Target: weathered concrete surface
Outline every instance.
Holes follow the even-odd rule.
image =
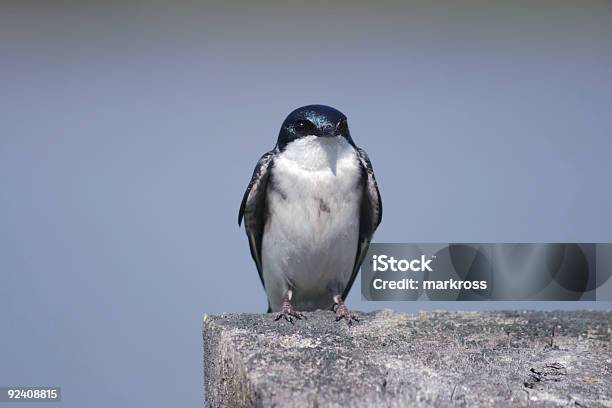
[[[204,317],[204,354],[206,406],[269,407],[474,406],[563,406],[612,407],[612,351],[611,346],[612,312],[573,311],[569,312],[430,312],[412,315],[385,310],[359,315],[361,321],[350,328],[343,322],[335,322],[332,312],[307,313],[308,320],[297,321],[294,326],[285,321],[274,322],[271,314],[227,314]]]

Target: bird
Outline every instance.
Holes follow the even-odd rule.
[[[363,261],[373,236],[382,219],[382,201],[371,162],[366,152],[355,144],[350,133],[346,116],[334,107],[316,104],[299,107],[291,112],[283,122],[274,148],[264,154],[257,163],[242,200],[238,217],[239,227],[243,219],[251,254],[268,299],[268,313],[277,312],[275,320],[284,319],[292,323],[305,317],[302,312],[320,309],[335,311],[336,322],[343,319],[350,325],[359,318],[346,307],[345,301]]]

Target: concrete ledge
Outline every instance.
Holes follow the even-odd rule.
[[[228,314],[204,317],[204,358],[206,407],[325,407],[484,406],[567,406],[612,407],[612,312],[575,311],[564,312],[430,312],[412,315],[384,310],[360,315],[361,322],[350,328],[343,322],[335,322],[333,313],[325,311],[306,313],[308,319],[292,325],[285,321],[274,322],[272,314]]]

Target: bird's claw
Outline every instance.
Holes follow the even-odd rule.
[[[343,303],[339,304],[337,304],[335,309],[336,317],[335,321],[339,321],[344,318],[349,326],[352,326],[353,322],[354,321],[359,322],[359,320],[357,316],[351,313],[348,309]]]
[[[283,318],[292,324],[294,324],[294,318],[298,320],[305,319],[306,319],[306,316],[294,310],[292,306],[289,305],[289,307],[283,306],[282,310],[278,313],[275,319],[275,321],[277,321]]]

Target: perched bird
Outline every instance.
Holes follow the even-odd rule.
[[[382,203],[371,163],[365,151],[356,146],[350,134],[346,116],[332,107],[321,105],[309,105],[297,109],[290,113],[282,124],[276,146],[259,159],[242,201],[238,219],[239,226],[243,218],[252,256],[268,298],[268,312],[278,312],[276,320],[283,318],[291,322],[304,316],[297,311],[310,311],[318,309],[335,309],[337,321],[343,318],[350,324],[357,319],[344,304],[375,231],[382,219]]]

